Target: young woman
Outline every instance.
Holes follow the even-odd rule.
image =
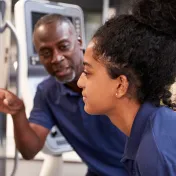
[[[125,15],[114,18],[108,21],[96,32],[87,48],[84,59],[84,70],[78,82],[78,86],[82,89],[83,99],[85,103],[85,111],[90,114],[106,114],[111,120],[122,132],[128,136],[128,139],[122,160],[129,172],[133,176],[176,176],[176,113],[171,109],[172,105],[170,100],[171,94],[169,91],[170,86],[174,83],[176,75],[176,0],[141,0],[133,7],[133,15]]]

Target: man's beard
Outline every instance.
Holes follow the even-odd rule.
[[[76,77],[76,73],[77,72],[73,71],[71,77],[66,78],[62,80],[59,80],[56,76],[56,80],[60,83],[64,84],[74,81]]]

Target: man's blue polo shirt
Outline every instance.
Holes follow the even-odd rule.
[[[39,84],[34,101],[34,107],[31,113],[29,121],[33,123],[38,124],[49,129],[51,129],[53,125],[57,125],[65,137],[82,159],[88,166],[90,170],[94,172],[100,176],[128,176],[127,172],[123,165],[120,161],[123,155],[126,139],[125,135],[120,132],[110,121],[106,116],[92,116],[87,114],[84,110],[84,105],[81,94],[76,93],[72,91],[64,85],[57,82],[54,78],[51,77],[40,84]]]
[[[131,175],[132,176],[176,176],[176,112],[168,108],[163,106],[159,107],[156,107],[149,103],[143,104],[138,113],[133,124],[131,134],[127,141],[124,156],[122,160]]]

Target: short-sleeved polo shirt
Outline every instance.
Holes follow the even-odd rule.
[[[176,113],[172,110],[168,108],[163,106],[159,107],[155,107],[155,106],[147,102],[142,105],[135,118],[132,128],[130,136],[127,141],[124,154],[122,161],[129,172],[131,176],[176,176]]]

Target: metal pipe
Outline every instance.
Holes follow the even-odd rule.
[[[4,0],[0,0],[0,33],[2,33],[8,28],[10,29],[16,40],[17,48],[17,60],[19,63],[20,56],[20,52],[19,41],[17,35],[16,30],[12,23],[8,21],[7,20],[4,24],[4,19],[6,8],[6,3]],[[0,133],[0,140],[1,138],[0,145],[0,152],[2,153],[3,157],[2,157],[3,163],[1,163],[0,174],[1,176],[5,176],[5,164],[2,164],[5,163],[6,163],[6,115],[1,113],[0,114],[0,121],[4,123],[0,123],[2,127],[1,126]],[[11,176],[14,176],[16,172],[18,163],[18,152],[16,148],[15,152],[14,165],[13,170]],[[21,97],[20,96],[19,81],[19,67],[17,67],[17,96]],[[0,39],[0,46],[2,47],[3,42],[1,36]],[[2,54],[0,55],[2,55],[0,59],[3,59],[4,57],[3,52],[1,52]],[[5,152],[5,156],[4,154]]]
[[[11,31],[15,38],[17,47],[17,64],[18,62],[17,70],[17,96],[20,97],[21,97],[20,85],[19,81],[20,82],[19,78],[20,72],[19,62],[20,58],[20,48],[19,41],[17,35],[16,29],[15,28],[11,22],[7,21],[6,24],[6,25]],[[16,171],[18,166],[18,159],[19,161],[18,155],[18,151],[16,147],[15,151],[14,164],[14,165],[11,175],[11,176],[15,176]]]
[[[0,113],[0,174],[1,176],[5,176],[6,174],[6,115],[2,113]],[[4,26],[3,22],[5,11],[5,5],[6,7],[5,1],[3,1],[1,0],[0,3],[0,50],[1,48],[2,50],[3,42],[2,34],[1,34],[4,30]],[[4,51],[0,51],[0,58],[2,62],[1,61],[1,65],[3,68]],[[2,80],[0,81],[4,83],[4,80]],[[5,79],[3,78],[1,77],[1,79]],[[2,84],[1,86],[3,86]]]
[[[16,30],[12,23],[8,21],[6,21],[6,22],[0,29],[0,33],[4,32],[7,29],[5,28],[9,28],[14,36],[16,40],[17,50],[17,63],[19,63],[20,57],[20,52],[19,41],[18,39]],[[16,172],[18,164],[18,152],[16,148],[15,150],[14,165],[13,170],[11,176],[14,176]],[[20,68],[21,67],[17,66],[17,96],[19,97],[21,96],[20,91],[21,93],[20,89],[19,84],[20,79],[19,81]]]
[[[0,113],[0,174],[1,176],[5,176],[6,174],[6,115],[2,113]],[[2,49],[3,43],[3,41],[2,34],[5,29],[4,23],[3,23],[5,11],[5,5],[6,7],[5,1],[0,0],[0,49]],[[1,50],[0,53],[0,57],[1,61],[0,64],[3,68],[4,60],[4,51]],[[4,79],[3,81],[4,77],[1,77],[1,83],[1,87],[4,88]],[[3,69],[4,68],[0,69],[3,70]]]
[[[106,21],[108,17],[109,5],[110,1],[108,0],[103,0],[103,6],[102,19],[102,23],[103,25]]]

